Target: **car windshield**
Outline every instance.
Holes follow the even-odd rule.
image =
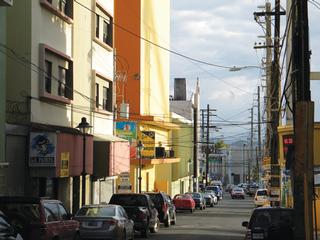
[[[267,195],[267,190],[259,190],[261,191],[257,191],[257,196],[263,196]]]
[[[148,206],[146,197],[143,195],[113,195],[110,201],[110,204],[117,204],[123,206]]]
[[[285,210],[271,210],[271,211],[267,209],[268,210],[262,211],[257,211],[252,215],[250,224],[249,228],[254,228],[258,227],[265,228],[270,226],[271,224],[277,226],[284,223],[289,225],[290,226],[294,225],[293,224],[293,211]]]
[[[30,222],[38,222],[40,219],[39,206],[38,204],[26,203],[7,203],[5,204],[1,204],[0,208],[9,219],[18,219],[16,218]]]
[[[76,216],[91,217],[110,217],[115,216],[115,208],[114,206],[110,206],[108,207],[83,207],[77,212]]]
[[[195,198],[201,198],[201,195],[198,193],[192,193],[192,197]]]

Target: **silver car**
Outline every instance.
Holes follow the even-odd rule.
[[[134,223],[131,219],[129,219],[126,212],[123,207],[118,205],[104,204],[100,204],[98,205],[87,205],[80,208],[73,219],[80,221],[80,238],[83,239],[89,238],[87,239],[134,239],[134,231],[133,227]]]

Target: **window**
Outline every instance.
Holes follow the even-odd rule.
[[[60,213],[60,219],[63,220],[68,220],[69,219],[68,214],[64,207],[65,206],[63,206],[60,204],[58,204],[59,209]]]
[[[96,38],[99,38],[99,30],[100,32],[99,28],[99,24],[100,20],[99,21],[100,18],[98,14],[96,14]]]
[[[66,78],[66,74],[67,70],[64,68],[60,66],[58,67],[59,69],[59,74],[58,91],[58,95],[61,96],[65,97],[65,92]]]
[[[96,83],[96,100],[95,98],[96,104],[96,108],[99,108],[99,85],[100,84]]]
[[[48,99],[69,104],[73,97],[73,63],[70,57],[46,45],[42,44],[40,46],[40,66],[43,66],[44,72],[38,76],[40,76],[40,92],[39,94],[42,99]]]
[[[97,110],[101,109],[105,111],[112,112],[113,110],[113,82],[104,77],[99,74],[96,74],[95,79],[96,84],[95,95],[96,106]]]
[[[46,92],[51,93],[51,89],[52,73],[52,62],[51,62],[47,60],[45,60],[45,88]]]
[[[51,222],[60,220],[59,219],[59,215],[58,208],[57,204],[53,203],[44,203],[44,207],[45,211],[46,222]]]
[[[99,5],[97,5],[96,12],[97,12],[96,17],[96,28],[95,37],[99,40],[110,47],[113,47],[113,28],[112,23],[113,25],[113,20],[109,13]]]
[[[71,22],[72,24],[73,14],[73,0],[40,0],[40,4],[49,11],[61,18],[63,20],[70,24]]]

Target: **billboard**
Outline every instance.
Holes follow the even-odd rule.
[[[130,144],[130,158],[135,158],[136,156],[136,150],[137,132],[137,123],[135,122],[131,122],[127,121],[125,122],[116,122],[116,136],[128,140]]]
[[[141,153],[142,158],[154,158],[155,156],[155,132],[153,131],[141,131],[140,134],[141,135],[140,138],[144,147]]]

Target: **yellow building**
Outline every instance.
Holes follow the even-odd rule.
[[[172,171],[172,163],[179,161],[171,149],[172,129],[178,127],[171,123],[169,105],[169,68],[170,64],[169,57],[170,53],[156,46],[160,45],[169,48],[170,36],[170,0],[134,0],[130,1],[115,1],[115,24],[122,27],[115,27],[115,37],[117,82],[117,107],[118,111],[117,128],[118,136],[125,137],[131,128],[136,130],[130,132],[133,137],[129,137],[131,144],[131,153],[130,176],[133,192],[139,192],[139,172],[141,168],[141,191],[164,191],[171,194]],[[141,159],[137,157],[136,150],[139,140],[145,146],[141,153]]]
[[[288,145],[293,143],[293,128],[292,124],[287,126],[281,126],[278,128],[279,136],[279,160],[280,168],[282,173],[281,178],[281,201],[282,205],[289,207],[293,207],[292,183],[289,175],[286,174],[285,168],[286,162],[285,155],[288,149]],[[314,128],[314,161],[315,183],[315,192],[317,196],[320,196],[320,180],[319,176],[320,172],[319,170],[320,164],[320,148],[317,146],[320,146],[320,123],[315,123]],[[316,196],[316,213],[317,218],[318,230],[320,227],[320,199]]]

